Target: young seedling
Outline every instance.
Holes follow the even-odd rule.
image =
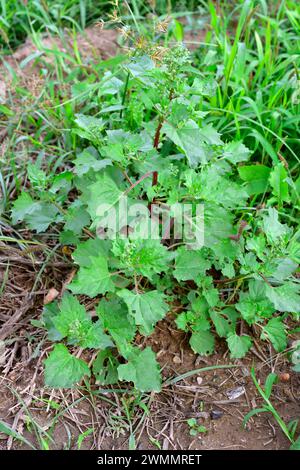
[[[191,430],[189,432],[191,436],[197,436],[198,434],[202,434],[207,432],[207,428],[205,426],[201,425],[199,425],[196,419],[197,418],[191,418],[187,420],[187,423],[190,429]]]
[[[251,376],[254,383],[259,393],[264,401],[264,405],[260,408],[256,408],[247,413],[243,421],[243,426],[245,427],[250,418],[258,414],[268,412],[266,413],[271,413],[273,417],[276,421],[284,434],[291,443],[290,450],[300,450],[300,436],[295,440],[295,435],[298,423],[298,419],[286,424],[283,419],[282,419],[270,400],[271,395],[273,386],[277,382],[278,378],[277,374],[271,373],[267,376],[264,388],[261,387],[256,377],[254,367],[251,371]]]

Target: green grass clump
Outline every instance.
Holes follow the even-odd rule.
[[[33,31],[38,32],[46,32],[50,34],[57,34],[58,30],[65,27],[71,28],[75,27],[79,31],[83,29],[96,19],[100,17],[104,12],[108,12],[112,9],[111,2],[107,1],[94,2],[93,0],[68,0],[64,1],[60,0],[28,0],[26,3],[21,0],[2,0],[0,6],[1,10],[0,21],[0,32],[1,38],[0,43],[5,52],[9,52],[10,49],[14,49],[24,41]]]

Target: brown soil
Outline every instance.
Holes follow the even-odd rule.
[[[152,347],[158,354],[158,358],[163,370],[164,381],[195,369],[222,364],[234,363],[237,367],[196,373],[187,379],[183,379],[172,385],[164,384],[161,394],[150,394],[142,399],[150,414],[145,414],[143,409],[136,406],[132,414],[132,425],[135,432],[136,445],[140,449],[156,449],[158,444],[164,449],[269,449],[288,449],[289,443],[270,414],[265,413],[251,419],[246,430],[242,425],[243,418],[250,410],[263,404],[250,376],[250,369],[254,364],[257,376],[263,383],[270,370],[280,374],[288,372],[291,376],[287,382],[279,382],[274,388],[271,401],[286,422],[299,418],[299,375],[291,373],[289,363],[280,355],[257,359],[256,355],[250,355],[242,361],[232,361],[228,358],[224,344],[220,343],[215,354],[209,357],[196,356],[190,349],[186,335],[175,330],[171,317],[158,324],[153,334],[144,342]],[[129,423],[124,413],[124,399],[129,407],[133,399],[130,393],[118,394],[118,387],[111,388],[101,394],[98,387],[92,386],[93,391],[99,394],[93,398],[83,389],[61,391],[46,389],[43,384],[43,369],[42,362],[51,346],[42,343],[41,354],[37,359],[31,356],[36,344],[29,344],[26,335],[34,334],[34,329],[29,327],[17,338],[18,344],[9,372],[0,375],[0,419],[11,426],[37,447],[39,443],[34,432],[33,421],[52,436],[51,449],[77,448],[78,435],[92,427],[94,432],[83,441],[82,448],[91,449],[128,449],[129,434]],[[196,418],[197,423],[206,426],[207,433],[191,436],[187,422],[188,418]],[[0,434],[0,448],[14,448],[21,449],[27,447]],[[229,399],[227,394],[238,387],[244,387],[244,393],[236,399]],[[31,349],[31,355],[22,357],[22,349]],[[122,384],[125,389],[128,384]],[[92,359],[84,356],[86,360]]]
[[[78,33],[76,37],[77,45],[79,51],[82,58],[87,58],[92,61],[99,61],[110,57],[116,55],[118,49],[117,38],[117,34],[116,30],[103,30],[98,26],[93,26],[88,28],[82,33]],[[11,56],[6,56],[5,59],[13,68],[18,69],[24,60],[37,51],[48,52],[44,54],[46,62],[51,61],[51,52],[60,51],[60,52],[69,53],[73,50],[74,40],[71,34],[65,31],[63,40],[58,37],[53,37],[46,35],[42,38],[41,43],[39,47],[33,43],[32,39],[28,38],[23,45],[18,48]],[[36,69],[42,64],[40,55],[38,60],[29,61],[22,69],[28,73],[30,69]]]

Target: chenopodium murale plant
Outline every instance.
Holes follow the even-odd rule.
[[[49,340],[56,344],[45,362],[45,383],[52,387],[70,387],[93,374],[97,383],[103,385],[124,381],[132,382],[140,392],[159,391],[161,387],[160,368],[152,348],[138,345],[135,337],[151,336],[157,323],[172,311],[178,328],[187,333],[192,350],[201,356],[214,353],[216,337],[226,341],[232,359],[243,357],[251,347],[254,334],[271,343],[276,351],[283,351],[287,345],[287,317],[299,318],[299,284],[294,274],[298,268],[300,249],[297,233],[280,219],[271,182],[282,168],[250,164],[251,152],[242,142],[235,140],[227,141],[210,123],[207,99],[215,94],[215,83],[206,79],[202,72],[194,67],[188,51],[180,45],[171,49],[141,47],[128,60],[105,72],[103,78],[88,96],[88,108],[98,112],[89,114],[80,113],[75,116],[73,131],[77,152],[69,168],[61,174],[49,174],[36,164],[29,167],[30,189],[21,193],[12,208],[13,223],[23,223],[38,234],[47,231],[50,225],[59,224],[61,245],[70,246],[77,273],[60,301],[45,306],[39,325],[47,329]],[[191,243],[185,233],[176,231],[184,222],[176,218],[176,207],[189,206],[189,231],[199,224],[196,208],[202,205],[202,220],[204,234],[202,246]],[[75,349],[99,351],[91,367],[74,353]],[[118,226],[107,224],[125,197],[128,211],[121,213]],[[256,195],[264,195],[264,205],[257,209],[250,203]],[[93,311],[86,311],[87,298],[93,299]],[[168,225],[163,224],[159,212],[167,214]],[[262,174],[258,183],[254,166]],[[147,227],[155,225],[156,237]],[[138,205],[139,210],[129,212]]]

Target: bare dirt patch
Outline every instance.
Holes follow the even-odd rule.
[[[263,384],[267,375],[272,369],[278,374],[289,371],[290,377],[289,382],[280,382],[275,386],[272,401],[286,422],[299,417],[299,376],[291,373],[289,364],[283,356],[269,356],[267,361],[259,361],[255,355],[249,355],[244,361],[235,361],[236,368],[214,370],[195,373],[190,377],[169,385],[166,381],[194,369],[232,363],[227,356],[226,349],[222,343],[218,345],[216,353],[209,357],[196,356],[190,349],[186,335],[175,330],[171,317],[158,324],[155,331],[145,342],[156,350],[163,371],[164,385],[161,393],[146,395],[134,404],[134,398],[127,384],[111,387],[104,391],[94,384],[89,392],[84,388],[62,391],[44,388],[42,360],[50,348],[45,344],[39,357],[25,360],[15,358],[12,370],[0,380],[0,418],[13,427],[37,447],[40,445],[30,422],[34,421],[54,439],[49,444],[52,449],[77,448],[79,435],[91,428],[91,434],[83,441],[82,448],[91,449],[128,449],[130,433],[134,432],[137,448],[142,449],[192,449],[196,450],[207,449],[289,449],[289,443],[270,414],[263,414],[251,419],[246,430],[242,425],[243,418],[248,411],[263,404],[250,376],[250,369],[254,364],[257,376]],[[192,436],[187,421],[195,417],[197,424],[205,426],[207,432]],[[0,440],[3,449],[13,444],[3,434]],[[231,394],[242,388],[244,392],[237,398],[232,399]],[[15,448],[26,448],[25,444],[13,443]],[[124,410],[125,403],[131,415],[130,421]],[[84,357],[87,361],[92,357]]]
[[[118,50],[117,35],[117,31],[113,30],[103,30],[97,26],[88,27],[83,33],[76,34],[76,45],[82,58],[96,61],[100,61],[116,55]],[[47,63],[51,62],[51,55],[57,51],[67,54],[74,50],[74,38],[70,32],[66,31],[63,39],[59,37],[53,37],[45,35],[41,40],[38,46],[28,37],[24,44],[17,49],[11,56],[6,56],[5,60],[9,63],[11,67],[17,70],[24,60],[40,50],[41,54],[37,57],[40,58],[43,54]],[[42,61],[33,59],[22,65],[22,69],[28,74],[30,70],[37,69],[42,66]]]

